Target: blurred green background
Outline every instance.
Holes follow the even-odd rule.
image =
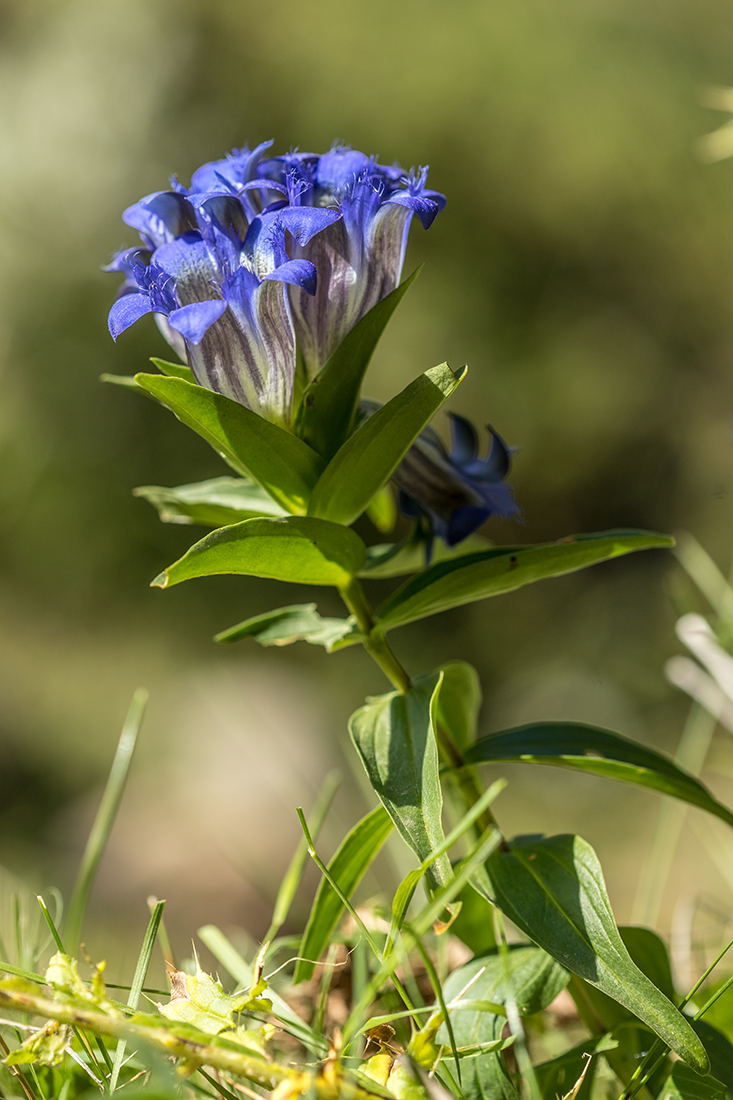
[[[70,882],[129,699],[139,683],[151,688],[151,704],[126,801],[92,904],[100,929],[128,920],[143,929],[147,893],[168,897],[171,925],[185,940],[203,920],[238,925],[262,935],[279,877],[299,836],[294,805],[310,805],[325,771],[338,765],[347,777],[322,844],[327,852],[366,806],[344,749],[344,721],[366,693],[386,690],[379,674],[361,653],[214,647],[214,632],[272,606],[318,597],[321,610],[338,612],[327,596],[248,579],[217,578],[162,592],[147,586],[201,531],[160,524],[150,507],[130,494],[140,484],[174,485],[227,472],[206,446],[155,404],[97,382],[101,372],[132,373],[168,350],[148,318],[112,344],[105,321],[118,281],[99,268],[136,235],[119,221],[123,207],[235,146],[274,137],[276,149],[325,150],[336,137],[405,166],[430,162],[430,184],[448,195],[448,207],[427,234],[414,225],[405,269],[427,265],[382,342],[370,371],[368,393],[381,400],[442,359],[471,369],[451,407],[496,427],[518,450],[512,480],[526,523],[492,522],[486,534],[500,542],[551,540],[575,532],[630,526],[694,533],[725,569],[733,546],[733,163],[704,164],[695,143],[726,119],[701,105],[708,86],[733,83],[733,6],[729,0],[460,0],[379,0],[261,5],[241,0],[0,0],[0,822],[0,863],[33,884]],[[422,672],[453,656],[473,659],[485,680],[484,733],[536,718],[584,719],[673,752],[688,705],[663,679],[662,662],[679,649],[667,586],[674,559],[655,551],[442,616],[394,636],[409,670]],[[602,856],[618,917],[627,920],[657,808],[656,796],[552,770],[507,768],[511,783],[497,810],[508,831],[581,831]],[[681,898],[731,900],[728,888],[691,830],[685,835],[661,920],[668,927]],[[721,733],[716,769],[705,778],[720,796],[733,802],[733,753]]]

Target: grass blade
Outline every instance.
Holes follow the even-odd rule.
[[[264,938],[264,942],[272,942],[285,921],[302,878],[308,857],[308,848],[306,838],[302,837],[298,845],[282,882],[275,902],[271,924]],[[333,770],[326,778],[318,795],[311,815],[312,819],[311,834],[314,840],[317,839],[341,780],[339,774]]]
[[[128,1007],[134,1010],[137,1006],[149,965],[166,901],[159,901],[155,906],[149,923],[135,970],[127,1003]],[[126,1040],[120,1039],[115,1052],[109,1084],[110,1093],[116,1089],[126,1047]]]
[[[118,810],[126,782],[138,734],[144,714],[148,696],[146,689],[138,689],[133,697],[120,738],[103,796],[86,846],[72,896],[65,928],[65,938],[74,955],[78,948],[82,925],[90,892]]]

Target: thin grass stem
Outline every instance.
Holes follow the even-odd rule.
[[[165,901],[159,901],[155,907],[148,926],[137,962],[127,1003],[128,1009],[136,1009],[150,962],[162,917]],[[123,1061],[127,1042],[123,1039],[119,1039],[117,1046],[110,1074],[109,1087],[110,1094],[115,1091]]]
[[[91,889],[115,820],[126,783],[140,727],[144,716],[148,693],[145,689],[138,689],[134,694],[119,741],[103,796],[85,848],[73,893],[65,926],[65,940],[75,954],[80,941],[82,926]]]

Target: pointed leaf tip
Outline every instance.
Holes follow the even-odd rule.
[[[153,587],[166,588],[168,585],[168,575],[166,570],[157,575],[155,579],[149,583],[152,588]]]

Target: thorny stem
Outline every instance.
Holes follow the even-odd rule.
[[[93,1032],[155,1048],[192,1066],[206,1065],[247,1079],[270,1091],[286,1081],[293,1084],[293,1095],[307,1091],[305,1082],[319,1100],[374,1100],[368,1090],[340,1076],[306,1073],[235,1050],[182,1037],[164,1028],[139,1024],[92,1009],[56,1002],[34,992],[4,988],[0,983],[0,1006],[13,1011],[40,1016]]]

